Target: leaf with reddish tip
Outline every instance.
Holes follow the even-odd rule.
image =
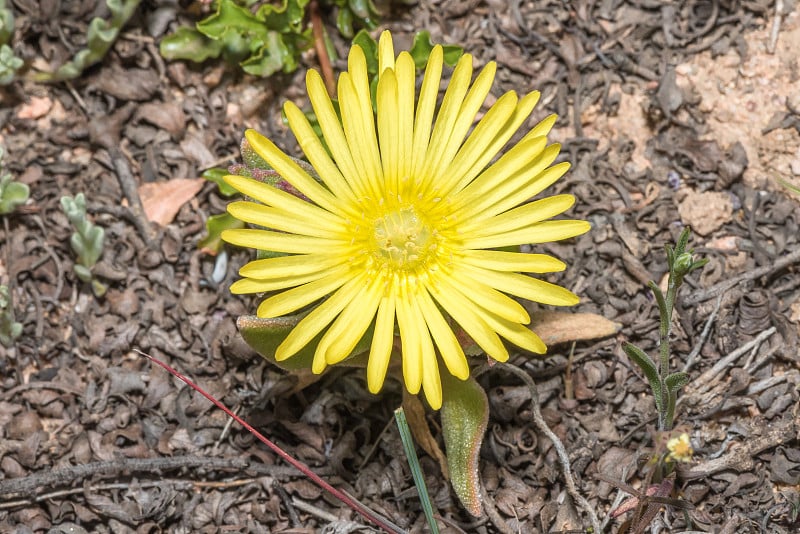
[[[489,407],[485,392],[472,377],[462,381],[444,372],[442,377],[443,402],[441,410],[442,429],[446,448],[451,483],[455,492],[464,506],[473,516],[478,517],[482,514],[478,468],[479,452],[488,423]]]

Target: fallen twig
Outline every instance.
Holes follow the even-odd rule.
[[[5,496],[15,495],[19,496],[36,497],[41,489],[51,489],[56,486],[80,484],[84,479],[96,476],[118,476],[122,473],[155,473],[185,468],[195,468],[213,470],[225,469],[246,470],[262,475],[279,476],[296,476],[296,470],[287,466],[265,464],[253,462],[245,458],[207,458],[195,456],[180,456],[167,458],[123,458],[110,461],[98,462],[35,473],[26,477],[10,479],[0,481],[0,495]],[[0,504],[1,510],[4,504]]]
[[[755,279],[775,272],[795,263],[800,262],[800,248],[787,255],[776,260],[773,264],[749,271],[719,283],[709,288],[688,296],[684,300],[684,306],[690,306],[708,300],[721,294],[742,282]]]
[[[594,532],[601,532],[599,520],[592,505],[581,495],[577,488],[572,472],[568,453],[562,442],[548,426],[541,413],[536,385],[532,377],[519,367],[504,363],[496,363],[493,367],[499,367],[511,373],[521,379],[528,387],[531,395],[533,420],[538,429],[550,439],[558,455],[562,472],[568,492],[575,502],[582,508],[589,518]],[[488,369],[488,365],[474,372],[477,377]]]

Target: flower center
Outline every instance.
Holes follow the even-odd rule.
[[[405,207],[389,213],[375,220],[372,234],[374,257],[380,263],[392,270],[413,271],[429,262],[435,254],[438,240],[436,232],[417,212],[413,207]]]

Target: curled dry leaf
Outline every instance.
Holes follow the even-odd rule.
[[[531,327],[542,339],[548,346],[561,343],[598,339],[616,334],[620,330],[622,325],[592,313],[575,313],[556,311],[539,311],[531,314]]]

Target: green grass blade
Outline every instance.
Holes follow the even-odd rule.
[[[395,410],[395,418],[400,433],[401,439],[419,495],[423,510],[430,528],[431,533],[435,534],[439,534],[438,526],[433,514],[433,509],[424,479],[416,452],[413,440],[406,418],[403,408],[402,407]]]

